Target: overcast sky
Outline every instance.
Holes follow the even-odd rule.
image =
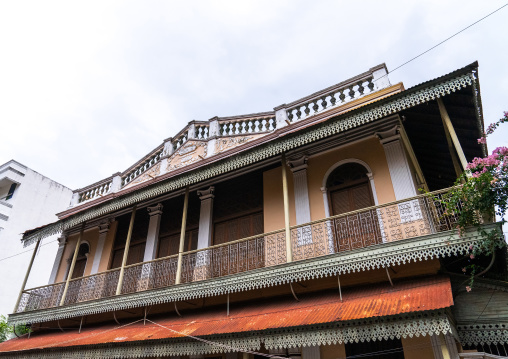
[[[0,134],[0,164],[13,159],[73,189],[85,186],[127,168],[167,138],[174,135],[191,120],[206,120],[214,116],[223,116],[265,111],[351,77],[384,61],[390,70],[503,5],[505,1],[382,1],[194,1],[190,2],[150,1],[93,1],[81,2],[61,1],[0,1]],[[508,110],[507,29],[505,22],[508,12],[507,7],[443,45],[391,74],[391,83],[402,81],[406,88],[449,72],[478,60],[485,119],[487,124],[499,118],[504,110]],[[506,143],[508,129],[505,125],[504,135],[498,135],[490,141],[489,148]]]
[[[503,5],[507,1],[296,1],[148,1],[0,1],[0,164],[13,159],[75,190],[126,169],[169,137],[173,136],[191,120],[207,120],[215,116],[225,116],[272,110],[276,106],[299,98],[351,77],[383,62],[391,70]],[[508,32],[506,23],[507,7],[425,55],[390,74],[392,84],[402,81],[407,88],[450,72],[478,60],[485,124],[498,120],[508,108]],[[27,287],[46,284],[56,248],[55,242],[43,247],[37,259],[44,262],[47,273],[37,270],[40,281],[31,278]],[[1,262],[3,273],[24,272],[30,252]],[[489,140],[489,149],[508,144],[508,125]],[[20,244],[12,253],[23,251]]]

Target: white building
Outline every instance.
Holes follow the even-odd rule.
[[[11,312],[19,292],[19,288],[25,274],[26,267],[31,255],[30,251],[17,255],[26,250],[20,240],[24,231],[57,220],[56,213],[66,209],[69,205],[72,195],[72,190],[52,180],[13,160],[0,165],[0,271],[1,275],[0,294],[0,314],[6,314]],[[46,245],[41,247],[35,262],[36,268],[31,274],[29,282],[34,285],[40,285],[47,284],[58,245],[54,236],[45,240]]]

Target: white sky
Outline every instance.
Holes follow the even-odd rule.
[[[173,136],[191,120],[206,120],[215,117],[266,111],[346,79],[385,61],[390,70],[503,5],[507,1],[296,1],[146,1],[4,1],[0,3],[0,163],[14,159],[48,177],[73,189],[80,188],[127,168],[162,142],[165,138]],[[507,7],[427,54],[389,75],[392,83],[403,81],[406,88],[447,73],[478,60],[485,124],[498,120],[508,108],[508,29],[505,22],[508,12]],[[489,149],[508,144],[508,125],[489,139]],[[9,261],[10,268],[27,261],[28,254]]]

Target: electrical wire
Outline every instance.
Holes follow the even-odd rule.
[[[0,259],[0,262],[6,260],[20,255],[28,252],[32,252],[33,250],[34,249],[30,249],[23,251]],[[39,251],[40,249],[40,248],[44,246],[57,241],[57,239],[50,241],[46,243],[42,244],[39,247]]]
[[[457,32],[435,45],[414,57],[401,64],[397,66],[386,74],[382,76],[375,80],[375,82],[387,76],[397,70],[427,53],[434,49],[458,35],[468,29],[499,11],[508,5],[508,2],[506,4],[497,9],[469,25]]]

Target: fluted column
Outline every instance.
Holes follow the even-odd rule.
[[[48,284],[52,284],[55,283],[58,272],[58,270],[60,267],[62,261],[62,257],[64,252],[65,246],[67,242],[67,238],[66,236],[62,236],[57,239],[59,244],[57,252],[55,259],[50,276],[50,278]]]
[[[288,164],[293,174],[296,220],[296,225],[306,223],[311,221],[308,189],[307,176],[307,164],[308,156],[303,156],[297,159],[292,159],[288,160]]]
[[[384,149],[395,194],[396,200],[400,200],[417,195],[415,183],[405,152],[397,127],[396,127],[391,130],[383,132],[376,133]]]
[[[199,224],[198,239],[198,249],[209,247],[211,245],[212,227],[213,211],[214,187],[210,186],[208,189],[198,190],[197,193],[201,201],[200,214]]]
[[[156,258],[158,245],[159,237],[160,222],[162,213],[163,206],[160,202],[155,206],[147,208],[150,218],[149,223],[146,243],[143,262],[145,262]]]
[[[100,262],[103,252],[105,242],[110,226],[111,221],[107,220],[99,224],[99,236],[96,247],[92,265],[91,274],[95,274],[99,272],[99,268]]]

